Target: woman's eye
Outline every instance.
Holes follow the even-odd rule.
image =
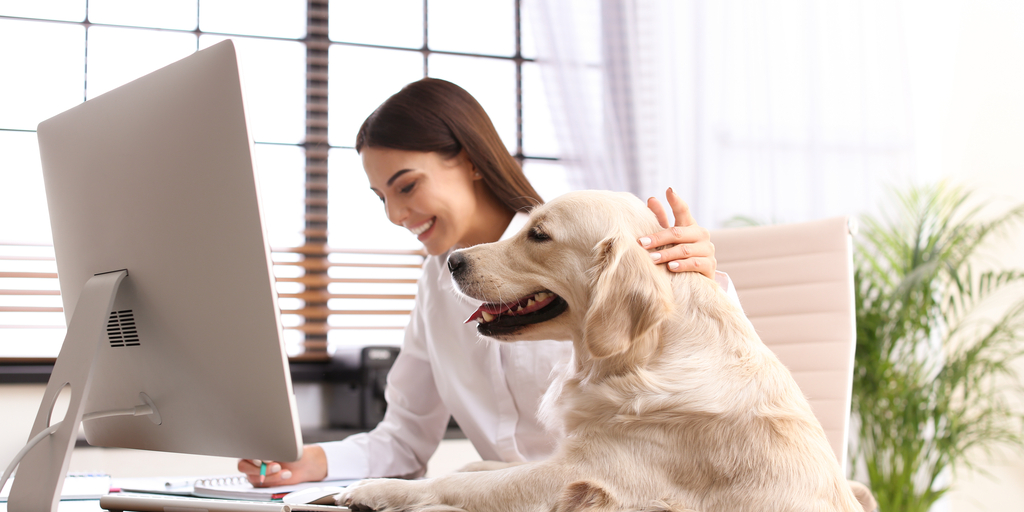
[[[414,187],[416,183],[415,181],[401,188],[400,191],[402,193],[409,193]]]

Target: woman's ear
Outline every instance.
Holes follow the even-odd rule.
[[[594,358],[606,358],[626,351],[633,342],[658,326],[672,310],[672,293],[667,279],[659,278],[657,272],[661,271],[651,260],[647,252],[633,241],[620,237],[612,236],[600,241],[594,249],[594,263],[591,268],[592,278],[591,301],[584,318],[583,345]]]
[[[461,166],[469,172],[469,175],[472,181],[482,180],[483,178],[481,171],[473,162],[465,148],[464,147],[461,151],[450,159],[450,163],[454,165]]]

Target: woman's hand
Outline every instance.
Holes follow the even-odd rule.
[[[698,272],[713,279],[717,265],[714,246],[711,242],[709,231],[698,225],[690,212],[688,205],[670,188],[666,192],[666,198],[674,216],[674,226],[670,224],[665,208],[654,196],[649,199],[647,205],[655,214],[660,224],[665,230],[639,239],[639,243],[647,249],[676,244],[672,247],[651,253],[652,260],[660,264],[666,262],[670,271],[677,272]]]
[[[252,459],[240,459],[237,466],[238,470],[246,475],[250,483],[255,487],[264,487],[295,484],[303,482],[323,480],[327,475],[327,464],[325,452],[318,445],[304,445],[301,460],[294,462],[284,462],[264,461]],[[261,482],[260,470],[262,462],[267,464],[266,474]]]

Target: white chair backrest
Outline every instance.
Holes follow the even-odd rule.
[[[856,334],[853,283],[852,246],[848,218],[841,217],[794,224],[717,230],[710,236],[715,245],[718,269],[730,275],[745,312],[763,341],[789,369],[822,425],[841,466],[845,470]]]

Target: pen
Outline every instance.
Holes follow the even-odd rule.
[[[261,486],[264,482],[266,473],[267,466],[266,462],[261,462],[260,471],[260,482]]]
[[[166,489],[178,488],[185,487],[192,485],[192,482],[188,480],[183,480],[181,481],[167,481],[164,485]]]

